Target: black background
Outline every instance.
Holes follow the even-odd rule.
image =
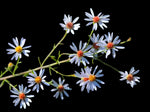
[[[120,35],[121,40],[125,40],[132,36],[132,41],[124,45],[127,48],[124,50],[120,50],[117,54],[116,60],[110,56],[107,60],[103,57],[101,58],[108,63],[123,71],[129,71],[133,65],[136,69],[140,69],[140,73],[137,75],[141,77],[140,83],[132,89],[126,82],[119,82],[120,75],[111,69],[97,62],[93,65],[88,65],[94,67],[98,65],[100,69],[103,69],[104,77],[100,78],[107,84],[101,86],[103,87],[95,92],[91,92],[88,95],[86,91],[81,92],[79,86],[75,84],[78,79],[70,78],[66,78],[66,83],[68,83],[73,90],[68,92],[70,96],[63,101],[53,98],[54,93],[50,92],[51,87],[45,87],[43,92],[40,89],[40,93],[30,92],[36,96],[31,100],[33,101],[30,106],[25,110],[20,110],[19,105],[16,107],[13,106],[13,98],[9,98],[11,94],[6,83],[1,89],[0,87],[0,109],[10,112],[16,112],[23,111],[32,112],[36,110],[37,112],[42,110],[45,111],[61,111],[84,110],[82,111],[93,110],[91,111],[104,109],[106,112],[108,109],[115,110],[132,110],[141,108],[145,109],[145,103],[149,97],[147,97],[146,84],[146,78],[148,74],[146,72],[146,62],[148,62],[148,49],[149,47],[148,36],[146,35],[148,23],[147,8],[144,4],[137,5],[128,3],[126,4],[122,3],[118,4],[113,3],[115,4],[110,6],[104,4],[103,7],[93,8],[95,15],[102,11],[104,15],[105,14],[110,14],[110,21],[108,25],[107,23],[108,28],[103,31],[100,27],[95,33],[101,35],[106,34],[113,31],[115,36]],[[54,53],[54,55],[57,55],[58,51],[71,53],[73,51],[68,47],[73,41],[77,46],[80,40],[86,42],[91,31],[92,26],[87,27],[85,26],[87,22],[84,21],[85,16],[85,12],[90,12],[90,8],[78,8],[80,7],[72,8],[63,8],[53,7],[42,5],[34,6],[29,9],[28,5],[24,7],[22,5],[18,5],[10,8],[6,11],[5,7],[1,12],[1,21],[0,42],[1,40],[0,49],[0,70],[4,70],[10,60],[12,55],[7,55],[6,49],[9,48],[8,42],[12,43],[12,38],[16,37],[20,38],[22,37],[27,38],[26,45],[32,45],[30,56],[29,58],[23,56],[22,63],[17,71],[18,73],[29,69],[34,68],[39,66],[37,57],[39,56],[42,61],[50,51],[55,43],[59,41],[65,33],[59,24],[63,22],[64,14],[70,14],[74,18],[79,16],[80,18],[78,22],[81,23],[81,28],[77,31],[75,31],[75,35],[68,34],[66,39],[63,41],[64,45],[58,48]],[[81,67],[78,67],[69,63],[58,66],[58,70],[65,74],[72,74],[75,70],[80,71]],[[27,87],[27,79],[20,77],[16,77],[18,78],[10,79],[11,84],[23,84]],[[51,80],[52,78],[56,80],[58,79],[59,75],[53,73],[53,77],[49,77],[48,70],[46,70],[47,80]],[[53,62],[50,59],[46,64]],[[67,58],[66,56],[61,59]]]

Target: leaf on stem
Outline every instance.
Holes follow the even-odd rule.
[[[51,66],[50,68],[49,66],[49,73],[51,77],[52,75]]]
[[[51,59],[56,62],[57,61],[55,56],[50,56]]]
[[[4,85],[5,81],[6,80],[3,80],[0,85],[0,88]]]
[[[30,74],[28,73],[26,73],[25,72],[24,77],[26,77]]]

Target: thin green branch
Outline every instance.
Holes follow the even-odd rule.
[[[98,61],[108,67],[119,73],[119,70],[111,65],[109,65],[109,64],[105,62],[100,59],[95,59]]]
[[[54,73],[55,71],[57,75],[58,74],[62,76],[63,77],[75,77],[75,75],[74,74],[68,75],[63,74],[51,67],[50,69],[54,71]]]
[[[67,35],[67,30],[61,40],[56,44],[58,45],[55,45],[51,51],[44,60],[41,65],[41,67],[44,65],[47,60],[51,55],[54,51],[61,43],[65,38]]]
[[[0,78],[0,82],[1,81],[12,78],[24,75],[25,74],[27,74],[33,71],[33,70],[36,71],[42,69],[48,68],[59,64],[56,62],[54,63],[40,67],[35,68],[31,70],[25,71],[14,75],[12,74],[5,77]],[[65,59],[67,60],[63,60],[58,63],[60,64],[69,62],[70,59]]]

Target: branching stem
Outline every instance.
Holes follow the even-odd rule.
[[[40,67],[39,67],[26,71],[13,75],[15,74],[13,74],[0,78],[0,81],[5,80],[16,77],[21,76],[25,74],[27,74],[33,71],[33,70],[36,71],[42,69],[48,68],[59,64],[56,62],[54,63]],[[63,60],[58,63],[60,64],[64,63],[69,62],[70,59],[65,59],[67,60]]]

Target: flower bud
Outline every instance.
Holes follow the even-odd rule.
[[[132,39],[130,36],[127,41],[128,42],[130,42]]]
[[[15,65],[11,62],[8,63],[8,68],[11,68]]]

